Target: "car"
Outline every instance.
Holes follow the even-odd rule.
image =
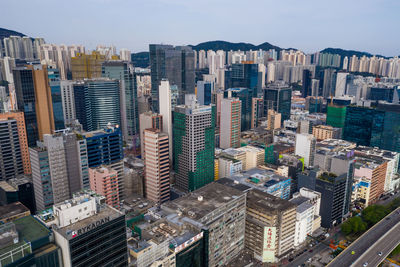
[[[307,251],[307,249],[305,249],[304,248],[303,253]]]
[[[310,253],[314,251],[312,250],[311,248],[309,251]]]
[[[363,267],[364,267],[368,266],[368,262],[365,262],[363,265]]]
[[[380,252],[379,251],[378,256],[382,256],[382,252]]]
[[[306,261],[309,263],[310,263],[312,259],[310,258]]]
[[[289,258],[289,262],[292,262],[294,259],[293,258]]]

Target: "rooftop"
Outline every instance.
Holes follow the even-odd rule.
[[[58,229],[53,230],[59,233],[65,238],[68,240],[72,239],[72,232],[76,232],[79,236],[79,230],[87,226],[92,225],[99,221],[105,220],[105,219],[109,218],[110,221],[115,219],[124,215],[115,209],[106,205],[103,209],[99,211],[95,214],[90,217],[69,225]]]
[[[288,209],[291,209],[296,207],[296,205],[287,200],[282,199],[256,189],[252,190],[247,193],[247,200],[248,204],[250,207],[254,206],[266,211],[267,212],[273,212],[284,211]]]
[[[28,208],[23,205],[23,204],[19,202],[15,202],[7,205],[1,206],[0,207],[0,221],[3,219],[14,216],[20,214],[28,212],[30,212]]]
[[[173,201],[168,202],[162,205],[162,208],[164,208],[172,210],[182,214],[193,220],[199,220],[220,207],[225,205],[231,201],[239,197],[245,193],[229,186],[214,182],[184,196]]]

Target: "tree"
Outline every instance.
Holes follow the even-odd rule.
[[[350,220],[349,220],[345,222],[341,225],[341,231],[346,235],[350,235],[348,234],[352,233],[352,226],[350,222]]]
[[[372,205],[370,206],[369,206],[362,211],[362,219],[370,226],[374,225],[375,224],[385,217],[390,211],[387,207],[380,205]]]

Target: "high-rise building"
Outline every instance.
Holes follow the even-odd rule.
[[[119,192],[117,182],[118,184],[118,172],[110,168],[106,165],[102,165],[102,166],[94,168],[89,168],[90,185],[90,189],[96,193],[105,197],[106,204],[111,206],[115,208],[120,208],[119,196]]]
[[[167,134],[161,132],[157,129],[145,129],[143,134],[144,142],[144,153],[145,177],[145,192],[146,198],[158,203],[162,203],[170,200],[170,174],[169,151],[169,139]]]
[[[133,65],[126,61],[118,61],[114,60],[112,61],[107,61],[103,63],[103,68],[102,72],[103,77],[107,77],[111,79],[119,80],[121,102],[120,105],[120,110],[123,135],[126,142],[133,145],[134,138],[139,132],[139,112],[138,108],[137,87],[136,77],[133,73]]]
[[[15,89],[17,106],[19,111],[23,112],[25,121],[26,129],[26,134],[28,141],[28,146],[35,146],[36,142],[39,138],[38,127],[38,123],[36,115],[36,102],[34,80],[33,76],[33,72],[31,69],[23,68],[17,68],[13,70],[13,74],[15,83]]]
[[[281,114],[282,124],[284,120],[290,119],[291,104],[291,100],[292,88],[287,86],[283,83],[275,83],[268,86],[264,91],[264,114],[267,114],[268,110],[272,109],[276,111]]]
[[[107,165],[111,168],[118,172],[118,182],[119,196],[120,200],[124,200],[124,183],[123,144],[122,132],[120,128],[116,126],[108,126],[102,130],[80,133],[85,141],[86,139],[87,155],[89,169],[90,168],[98,167],[102,165]]]
[[[71,58],[71,64],[72,80],[81,80],[87,78],[87,79],[98,78],[102,76],[102,64],[106,59],[105,55],[101,55],[99,52],[93,51],[90,55],[83,53],[79,53],[74,57]]]
[[[84,81],[74,82],[73,87],[73,93],[74,97],[76,118],[82,126],[84,130],[89,131],[105,128],[109,123],[121,125],[120,96],[119,81],[106,78],[99,78],[95,79],[89,79]]]
[[[248,88],[252,97],[256,97],[260,94],[262,94],[262,86],[263,88],[262,80],[263,82],[262,74],[259,70],[259,65],[249,61],[240,63],[232,64],[230,70],[225,72],[225,88],[238,88],[242,87],[244,88]]]
[[[372,135],[373,128],[380,125],[373,125],[374,118],[378,115],[381,115],[385,113],[374,108],[365,107],[357,106],[347,106],[346,111],[345,123],[343,131],[343,139],[349,141],[357,143],[359,145],[370,146],[371,135]]]
[[[253,129],[259,126],[259,119],[264,116],[263,112],[264,112],[263,106],[264,102],[262,98],[252,98],[252,104],[251,123],[251,128]]]
[[[31,169],[29,155],[28,142],[25,123],[24,114],[23,112],[15,111],[14,112],[4,113],[0,113],[0,120],[6,119],[11,120],[15,120],[17,124],[18,135],[19,141],[19,145],[21,153],[24,172],[24,174],[31,174]]]
[[[311,85],[312,79],[312,73],[310,70],[306,69],[304,71],[303,69],[302,86],[302,97],[304,98],[308,96],[312,95]]]
[[[61,98],[63,111],[64,121],[66,126],[70,125],[75,122],[76,118],[75,100],[74,93],[74,81],[64,80],[60,82],[61,94]]]
[[[159,88],[159,97],[160,95],[159,110],[160,116],[162,116],[162,127],[159,129],[163,132],[167,133],[169,140],[169,155],[170,163],[172,163],[173,157],[173,148],[172,150],[173,145],[172,141],[173,137],[172,113],[172,111],[171,87],[168,80],[161,80]]]
[[[294,249],[296,217],[296,206],[287,200],[282,199],[256,189],[252,189],[247,194],[246,207],[245,247],[254,253],[255,258],[262,262],[267,262],[271,263],[278,262]]]
[[[400,122],[400,105],[383,103],[379,103],[376,109],[377,110],[377,114],[374,119],[372,127],[371,126],[372,130],[370,142],[370,146],[377,147],[387,150],[393,151],[400,152],[400,133],[397,129],[399,128]]]
[[[230,97],[239,98],[242,104],[241,109],[241,130],[242,132],[251,129],[252,115],[252,98],[253,100],[252,94],[250,89],[246,88],[230,88],[224,91],[224,97],[227,98],[232,98]]]
[[[53,220],[46,220],[44,216],[38,216],[42,223],[49,225],[54,225],[53,230],[55,243],[60,247],[61,251],[63,266],[67,267],[92,265],[95,266],[103,265],[110,266],[128,266],[128,260],[125,215],[117,210],[105,204],[104,197],[97,196],[87,193],[81,193],[63,203],[54,206],[49,212]]]
[[[346,106],[342,106],[328,105],[327,110],[327,117],[326,121],[327,125],[329,125],[333,127],[341,128],[343,129],[345,125],[346,110]]]
[[[52,97],[52,91],[51,91],[48,73],[46,65],[33,66],[26,66],[33,71],[33,75],[35,94],[36,115],[37,119],[39,140],[43,140],[43,136],[46,134],[53,134],[55,130],[54,113]],[[61,102],[61,98],[59,102],[58,100],[62,113]],[[63,120],[63,116],[61,116],[61,120]]]
[[[179,220],[183,218],[182,222],[185,221],[192,225],[190,229],[197,229],[202,228],[200,236],[204,242],[205,252],[197,250],[196,257],[202,257],[208,266],[225,266],[237,256],[244,249],[245,239],[246,209],[246,193],[220,183],[217,181],[179,198],[161,205],[162,211]],[[177,256],[177,266],[193,266],[193,256],[186,260],[186,265],[183,261],[185,255]],[[200,244],[196,244],[196,246],[184,252],[189,254],[192,249],[196,249]],[[198,266],[203,266],[199,262]]]
[[[220,137],[220,148],[226,149],[231,147],[236,148],[240,147],[241,127],[241,101],[237,98],[224,98],[221,102],[221,114]]]
[[[214,90],[214,83],[210,81],[198,81],[197,84],[197,94],[196,94],[200,105],[207,105],[211,104],[211,97],[212,93]]]
[[[140,114],[139,118],[140,124],[140,131],[141,151],[141,155],[144,155],[144,139],[143,134],[145,129],[157,129],[161,131],[163,131],[163,119],[162,115],[149,111],[141,114]]]
[[[311,134],[296,134],[296,139],[295,154],[304,158],[304,162],[305,166],[309,167],[314,165],[314,157],[316,146],[316,138]]]
[[[63,137],[60,135],[51,135],[45,134],[43,143],[38,141],[37,146],[38,147],[30,148],[30,154],[32,169],[32,176],[34,185],[36,205],[38,210],[43,210],[48,208],[55,204],[70,198],[69,182],[68,178],[67,165],[65,154]]]
[[[55,125],[55,130],[60,130],[65,128],[65,124],[64,117],[62,95],[60,83],[60,77],[59,70],[55,68],[51,68],[49,65],[47,71],[48,75],[49,83],[51,90],[51,96],[53,112],[54,123]]]
[[[119,82],[117,80],[103,79],[97,79],[93,80],[87,80],[84,85],[87,86],[91,107],[92,123],[92,127],[94,130],[101,129],[107,126],[109,123],[121,125],[120,98]]]
[[[334,139],[340,139],[342,130],[341,128],[337,128],[327,125],[316,125],[318,126],[313,126],[312,131],[312,133],[317,140]]]
[[[21,152],[18,130],[17,121],[12,119],[5,119],[0,121],[0,180],[7,180],[15,177],[24,173],[23,162]]]
[[[267,115],[267,130],[271,130],[280,129],[281,127],[281,114],[275,111],[275,110],[269,109]]]
[[[193,94],[195,89],[194,52],[190,47],[184,46],[180,46],[174,47],[170,45],[150,44],[149,48],[150,52],[151,82],[152,110],[155,112],[159,112],[159,104],[161,99],[159,95],[159,87],[162,79],[168,79],[171,86],[175,84],[178,88],[180,99],[179,104],[183,104],[184,95],[188,93]]]
[[[93,131],[92,115],[91,100],[89,96],[89,90],[84,81],[78,81],[73,83],[73,91],[75,107],[75,112],[76,118],[82,126],[83,130],[88,131]]]
[[[191,106],[182,105],[175,107],[174,116],[173,134],[174,138],[174,169],[176,173],[176,183],[178,187],[185,191],[193,191],[213,181],[214,171],[215,129],[215,110],[214,106],[201,106],[193,102]]]

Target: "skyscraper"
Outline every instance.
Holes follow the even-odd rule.
[[[236,148],[240,147],[240,142],[241,132],[240,128],[241,120],[241,101],[237,98],[224,98],[221,102],[221,114],[220,137],[220,148],[226,149],[231,147]]]
[[[296,134],[296,139],[295,154],[304,158],[304,162],[305,166],[309,167],[314,165],[314,158],[316,146],[316,138],[311,134]]]
[[[53,111],[54,122],[55,126],[55,130],[60,130],[65,128],[64,115],[63,109],[62,96],[60,82],[60,77],[59,70],[55,68],[51,68],[49,65],[47,70],[48,74],[49,83],[51,90],[51,95]]]
[[[144,140],[144,152],[145,174],[145,193],[147,198],[157,203],[162,203],[170,200],[170,181],[169,146],[168,136],[166,133],[162,133],[157,129],[146,129],[143,134]]]
[[[248,62],[239,63],[235,64],[232,64],[230,70],[226,71],[225,78],[225,88],[232,88],[239,87],[248,88],[252,97],[256,97],[262,93],[262,72],[259,72],[259,68],[258,64],[254,64],[250,61]]]
[[[84,81],[78,81],[73,83],[73,93],[74,97],[75,109],[76,118],[82,126],[83,130],[87,131],[91,131],[93,130],[92,115],[91,100],[90,100],[88,87],[86,86]]]
[[[53,134],[55,129],[54,116],[52,96],[52,91],[51,91],[48,73],[46,65],[34,66],[30,65],[26,66],[33,71],[33,76],[35,93],[36,119],[37,117],[39,139],[43,141],[44,134]],[[61,108],[61,98],[60,101],[56,101],[60,104],[59,108]],[[63,116],[61,116],[61,120],[63,120]]]
[[[282,121],[290,119],[291,103],[291,98],[292,88],[283,83],[279,83],[275,83],[270,85],[264,90],[264,114],[267,114],[268,110],[272,109],[276,111],[282,115]]]
[[[140,124],[140,132],[141,150],[141,154],[143,157],[144,153],[144,135],[143,137],[144,130],[149,129],[157,129],[161,131],[163,131],[163,119],[162,115],[148,111],[150,112],[145,112],[141,114],[140,114],[139,118]]]
[[[18,110],[24,113],[26,129],[26,134],[28,141],[28,146],[35,146],[36,142],[39,138],[38,128],[38,124],[36,116],[36,107],[35,102],[36,102],[34,82],[33,79],[33,72],[31,69],[23,68],[17,68],[13,70],[13,74],[15,83],[15,90],[17,101]]]
[[[112,61],[107,61],[103,63],[102,72],[103,77],[107,77],[111,79],[119,80],[120,92],[121,98],[120,109],[121,119],[123,134],[125,141],[132,144],[135,136],[139,133],[139,114],[138,107],[137,88],[136,77],[133,73],[133,65],[126,61],[118,61],[114,60]]]
[[[119,81],[106,78],[98,78],[96,79],[90,79],[83,81],[74,83],[73,87],[74,89],[74,94],[76,115],[76,119],[81,123],[84,130],[89,131],[105,128],[109,123],[121,125],[120,94]]]
[[[373,130],[375,130],[374,127],[380,127],[380,124],[373,124],[374,118],[378,115],[383,116],[384,112],[373,108],[358,106],[347,106],[346,111],[345,123],[343,131],[343,139],[349,141],[357,143],[357,145],[370,146],[371,135]]]
[[[178,88],[180,99],[178,104],[182,104],[184,99],[184,94],[189,93],[194,93],[195,84],[194,61],[194,52],[190,47],[182,46],[173,47],[172,45],[168,45],[150,44],[149,48],[150,52],[151,83],[152,108],[154,112],[159,112],[159,87],[161,80],[165,78],[169,80],[170,85],[176,85]]]
[[[0,180],[7,180],[11,178],[15,178],[16,176],[24,173],[23,164],[19,139],[17,121],[12,119],[4,119],[0,121]]]
[[[230,88],[224,91],[224,97],[232,97],[239,98],[241,102],[241,131],[246,131],[250,129],[251,129],[252,115],[252,90],[251,90],[247,88]]]
[[[25,123],[24,117],[24,113],[22,112],[15,111],[15,112],[4,113],[0,113],[0,120],[15,120],[17,123],[18,134],[19,140],[19,144],[21,152],[24,174],[31,174],[31,169],[29,155],[28,142]]]
[[[101,130],[81,133],[83,139],[86,140],[87,153],[88,165],[91,168],[97,167],[103,165],[107,165],[111,168],[118,172],[118,184],[119,196],[120,200],[124,200],[124,183],[123,144],[122,132],[120,128],[115,126],[109,126]]]
[[[311,87],[312,73],[310,70],[306,69],[304,71],[303,69],[302,86],[302,97],[304,98],[308,96],[312,95]]]
[[[252,104],[251,121],[251,127],[252,129],[258,127],[259,125],[259,118],[263,117],[263,98],[254,98],[253,96],[252,100]]]
[[[51,135],[45,134],[43,142],[37,142],[38,147],[30,148],[30,154],[32,169],[32,177],[34,186],[36,205],[39,211],[49,208],[54,204],[62,202],[70,197],[69,182],[68,178],[67,165],[65,154],[63,138],[61,135]]]
[[[193,191],[213,181],[214,177],[214,160],[215,140],[214,136],[215,132],[215,109],[211,106],[201,106],[193,102],[191,106],[181,105],[175,107],[173,132],[174,140],[174,169],[176,173],[176,183],[178,187],[185,191]]]
[[[159,104],[159,112],[162,117],[162,126],[161,131],[167,133],[167,134],[169,138],[169,157],[171,164],[173,159],[172,142],[173,138],[172,113],[171,90],[170,85],[168,80],[162,80],[159,87],[159,95],[161,100]]]
[[[53,112],[53,105],[47,70],[47,66],[45,65],[33,66],[31,65],[26,67],[14,69],[13,73],[15,80],[15,90],[17,101],[18,110],[24,112],[29,146],[36,146],[36,140],[43,140],[43,134],[51,134],[54,132],[55,128]]]
[[[67,126],[73,123],[76,119],[75,99],[74,96],[74,81],[65,80],[64,81],[60,81],[61,93],[61,98],[63,111],[64,121],[66,126]]]
[[[119,192],[117,184],[118,182],[118,173],[114,170],[105,165],[98,167],[89,169],[90,181],[90,189],[100,195],[104,196],[106,204],[111,206],[115,208],[120,208],[119,196]]]
[[[71,57],[71,65],[72,79],[77,80],[88,78],[88,79],[101,77],[102,73],[102,63],[106,60],[105,56],[100,54],[99,52],[94,51],[89,55],[82,53],[77,53],[76,57]]]

